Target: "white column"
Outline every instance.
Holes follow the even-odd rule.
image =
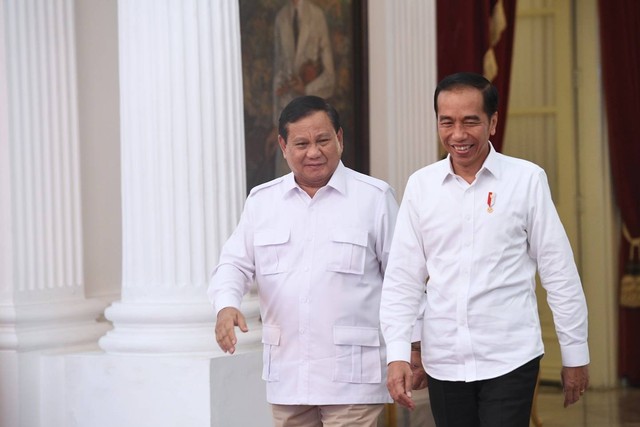
[[[437,160],[438,145],[437,130],[433,105],[433,95],[437,81],[436,54],[436,19],[435,0],[411,0],[405,1],[381,0],[369,3],[369,33],[370,119],[372,174],[388,181],[396,190],[398,197],[402,196],[409,175],[418,169]]]
[[[245,199],[245,168],[238,2],[229,0],[120,0],[118,6],[119,20],[123,233],[123,269],[122,300],[107,308],[106,315],[115,328],[100,340],[100,345],[107,353],[220,354],[214,338],[214,312],[206,297],[206,289],[209,276],[218,259],[219,249],[235,227]],[[242,307],[249,320],[250,333],[241,335],[240,351],[260,345],[257,298],[249,297]]]
[[[0,366],[0,426],[34,425],[38,411],[27,402],[19,403],[20,396],[38,396],[39,370],[34,355],[53,348],[57,351],[94,344],[108,327],[95,321],[104,308],[100,301],[85,300],[82,263],[82,225],[80,207],[74,25],[72,0],[47,1],[41,0],[7,0],[0,3]]]
[[[401,200],[408,177],[417,170],[438,160],[437,156],[439,144],[433,102],[433,94],[437,83],[436,40],[436,17],[435,0],[410,0],[404,1],[381,0],[369,2],[369,32],[370,126],[371,174],[389,182],[396,191],[397,199]],[[414,414],[425,425],[433,425],[427,388],[413,393],[418,409]]]

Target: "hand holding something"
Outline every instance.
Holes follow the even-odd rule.
[[[410,364],[404,361],[395,361],[388,364],[387,379],[387,387],[391,396],[395,402],[411,410],[415,409],[415,404],[412,399],[412,380],[413,376]]]
[[[235,334],[234,327],[238,326],[242,332],[247,332],[248,329],[245,318],[239,310],[233,307],[226,307],[218,312],[215,330],[217,343],[224,352],[228,352],[232,354],[235,352],[235,346],[237,343],[237,339]]]
[[[564,406],[565,408],[577,402],[586,390],[589,384],[589,378],[588,365],[577,367],[563,367],[561,373],[561,379],[564,395]]]

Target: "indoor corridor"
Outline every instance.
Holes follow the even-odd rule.
[[[536,426],[532,420],[531,427],[640,427],[640,388],[630,387],[607,390],[598,390],[590,389],[579,402],[565,409],[563,405],[562,393],[559,385],[540,385],[537,403],[537,411],[540,424]],[[382,414],[378,427],[431,427],[435,426],[430,412],[427,393],[422,393],[415,398],[419,405],[412,413],[397,406],[389,408]]]

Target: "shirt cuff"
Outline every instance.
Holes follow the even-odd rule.
[[[239,310],[240,309],[240,305],[234,297],[230,295],[217,295],[215,302],[215,309],[216,315],[224,308],[229,307],[233,307]]]
[[[581,344],[561,347],[562,366],[566,367],[578,367],[588,365],[590,362],[589,349],[587,343]]]
[[[415,324],[412,331],[411,342],[418,342],[422,340],[422,326],[423,324],[422,319],[418,319]]]
[[[387,364],[388,364],[394,361],[401,361],[410,362],[411,358],[411,348],[409,342],[392,342],[387,344]]]

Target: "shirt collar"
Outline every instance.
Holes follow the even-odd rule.
[[[344,195],[346,192],[347,187],[346,180],[346,168],[340,160],[338,165],[332,176],[327,184],[327,186],[334,188],[335,190]]]
[[[486,172],[492,174],[494,177],[499,178],[501,169],[499,159],[500,154],[496,151],[491,142],[489,140],[489,146],[490,150],[488,155],[483,164],[483,165],[478,173],[478,175]]]
[[[289,173],[285,175],[284,175],[282,179],[282,183],[284,187],[283,191],[283,195],[285,196],[290,192],[298,187],[297,183],[295,181],[294,176],[292,172]]]
[[[346,176],[347,174],[346,169],[341,160],[337,167],[326,186],[326,187],[330,187],[342,194],[346,194],[347,185],[346,182]],[[300,191],[305,191],[295,182],[294,174],[291,172],[284,176],[282,182],[284,187],[283,196],[285,197],[293,190],[297,189]]]
[[[499,179],[500,171],[499,155],[489,140],[489,153],[480,169],[476,175],[479,176],[484,173],[489,173],[493,175]],[[447,178],[455,178],[455,174],[451,162],[449,153],[446,158],[442,161],[441,174],[443,184]]]

